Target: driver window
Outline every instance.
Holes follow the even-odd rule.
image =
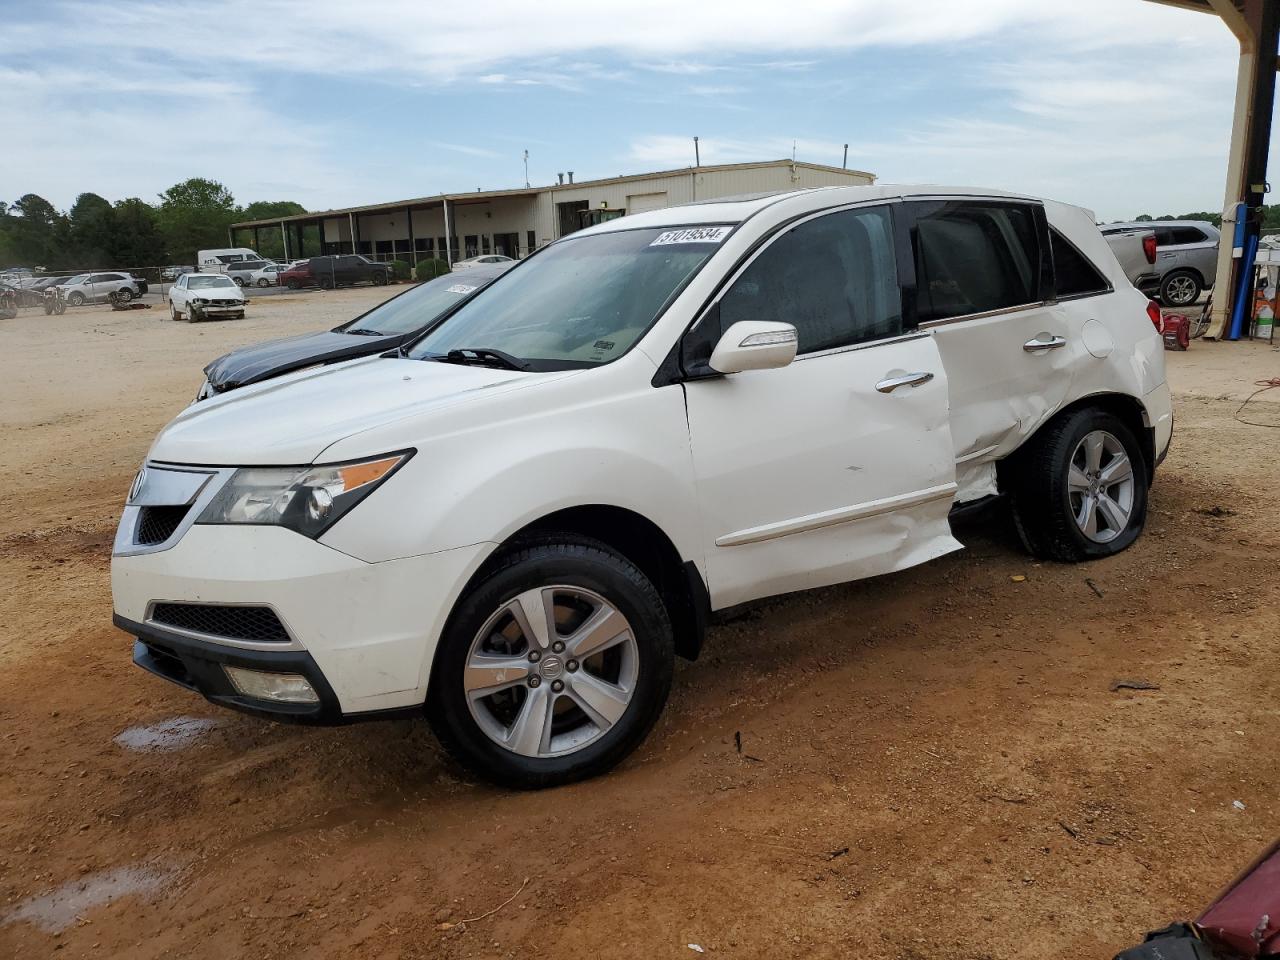
[[[784,321],[797,327],[800,355],[898,335],[903,332],[902,305],[894,252],[892,218],[888,206],[846,210],[800,224],[780,236],[751,263],[720,301],[720,323],[723,330],[740,320]]]

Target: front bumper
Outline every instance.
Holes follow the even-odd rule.
[[[333,717],[423,705],[437,641],[456,597],[489,550],[485,544],[379,562],[366,562],[278,526],[194,525],[176,532],[174,545],[123,556],[120,540],[111,567],[115,622],[138,639],[170,648],[181,641],[190,661],[225,663],[230,656],[280,662],[279,672],[293,672],[321,679],[316,689],[328,689],[314,722],[334,722]],[[271,607],[287,630],[288,641],[247,641],[173,629],[152,619],[156,603],[196,603],[208,605],[259,605]],[[227,699],[226,689],[208,680],[208,670],[178,657],[187,675],[205,683],[186,683],[217,702],[243,710],[244,705]],[[257,702],[258,711],[279,715],[273,702]],[[175,673],[152,670],[180,683]],[[307,669],[285,666],[297,662]]]

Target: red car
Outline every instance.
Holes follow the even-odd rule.
[[[302,261],[277,274],[277,282],[291,289],[298,289],[302,287],[316,285],[316,279],[310,265],[310,261]]]

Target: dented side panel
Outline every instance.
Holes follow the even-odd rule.
[[[926,334],[799,358],[789,366],[685,384],[699,506],[703,519],[709,588],[714,609],[756,598],[900,570],[958,548],[946,518],[956,490],[953,447],[948,418],[946,372],[932,337]],[[887,379],[922,372],[934,374],[929,382],[882,392],[876,386]]]

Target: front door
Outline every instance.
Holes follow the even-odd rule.
[[[712,604],[717,609],[759,597],[875,575],[912,566],[960,547],[950,534],[948,515],[955,488],[945,373],[932,335],[904,327],[891,206],[852,208],[811,218],[776,236],[737,276],[701,323],[722,331],[741,319],[791,322],[799,332],[798,358],[788,367],[689,381],[685,386]]]

